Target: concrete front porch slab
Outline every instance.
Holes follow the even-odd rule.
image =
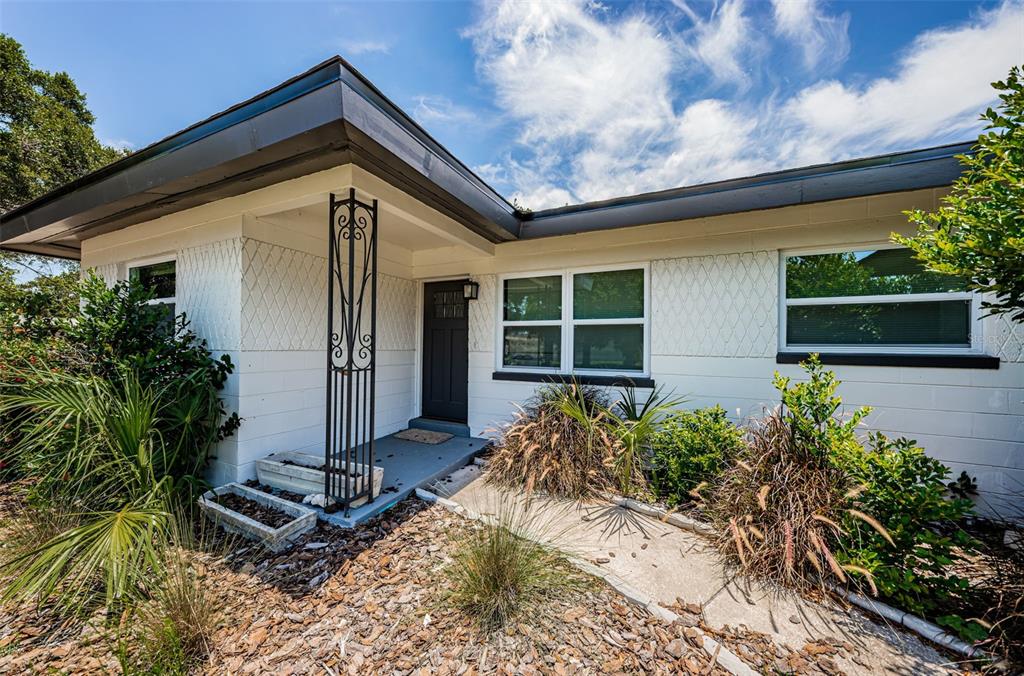
[[[384,468],[381,492],[373,501],[353,508],[346,514],[344,510],[326,514],[322,508],[314,508],[320,519],[337,526],[351,528],[385,511],[400,501],[410,496],[417,487],[425,487],[472,462],[473,458],[484,450],[491,441],[481,438],[456,436],[442,443],[433,445],[398,439],[391,435],[375,440],[374,465]]]

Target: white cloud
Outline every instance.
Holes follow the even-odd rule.
[[[703,20],[687,7],[685,12],[695,24],[693,29],[691,50],[718,82],[737,84],[746,87],[750,81],[748,56],[753,55],[761,50],[760,40],[752,30],[750,20],[745,13],[743,0],[727,0],[720,7],[716,5],[709,20]]]
[[[119,138],[100,138],[99,140],[102,145],[114,148],[121,151],[132,152],[138,149],[137,145],[131,141]]]
[[[1004,76],[1012,64],[1024,62],[1024,5],[1011,1],[959,25],[923,33],[895,60],[890,75],[865,81],[819,80],[808,74],[786,74],[798,79],[787,95],[748,89],[767,65],[768,41],[775,35],[785,38],[774,49],[792,49],[808,65],[833,63],[847,52],[846,17],[831,17],[813,2],[776,4],[769,23],[753,21],[741,0],[728,0],[703,18],[681,0],[676,0],[676,18],[689,26],[676,34],[665,29],[667,17],[614,13],[579,0],[555,3],[491,2],[483,5],[480,20],[466,33],[473,41],[479,72],[494,88],[497,105],[518,128],[517,145],[501,176],[521,202],[533,209],[679,186],[930,143],[969,138],[978,127],[977,114],[995,98],[989,82]],[[732,98],[710,97],[701,89],[680,85],[695,82],[709,70],[716,82],[739,85]]]
[[[846,13],[836,16],[827,15],[821,8],[817,0],[772,0],[775,31],[778,35],[791,41],[802,50],[805,66],[810,69],[820,66],[834,66],[846,60],[850,49],[848,30],[850,16]]]
[[[672,46],[641,18],[601,22],[582,0],[570,2],[534,3],[505,2],[489,4],[480,23],[467,33],[474,40],[480,71],[497,86],[498,104],[523,123],[521,140],[526,143],[590,135],[592,128],[612,118],[620,131],[649,131],[657,127],[656,120],[672,113],[664,83],[671,70]]]
[[[836,80],[816,83],[806,88],[786,104],[783,115],[806,135],[809,160],[813,161],[838,155],[861,154],[855,149],[866,146],[884,147],[901,146],[933,138],[948,140],[968,137],[977,129],[979,113],[995,99],[991,82],[1005,77],[1011,65],[1024,63],[1024,4],[1006,3],[1000,7],[980,14],[972,21],[964,25],[929,31],[918,36],[897,62],[892,76],[873,80],[861,86],[849,85]]]
[[[367,39],[365,40],[348,40],[342,41],[341,46],[343,51],[343,55],[360,55],[372,53],[377,53],[386,54],[390,53],[391,45],[388,41]]]
[[[416,104],[413,110],[413,116],[420,124],[427,125],[432,123],[451,124],[477,124],[480,120],[478,114],[472,109],[455,103],[446,97],[439,95],[422,95],[415,98]]]

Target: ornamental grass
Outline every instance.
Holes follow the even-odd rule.
[[[607,424],[614,416],[610,411],[607,396],[600,389],[573,382],[543,386],[523,409],[516,412],[512,421],[503,429],[488,467],[487,482],[528,493],[542,491],[552,496],[583,499],[616,485],[613,470],[618,440]]]

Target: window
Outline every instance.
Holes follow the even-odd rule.
[[[167,312],[168,321],[172,323],[176,313],[176,260],[167,260],[158,262],[134,265],[129,267],[129,280],[133,283],[140,283],[152,292],[153,297],[148,304],[163,306]]]
[[[502,347],[499,368],[558,372],[629,373],[647,373],[647,329],[646,268],[568,271],[502,279],[500,336]]]
[[[928,271],[907,248],[885,248],[821,253],[784,255],[782,280],[785,302],[781,315],[783,348],[795,351],[966,352],[978,345],[975,299],[961,278]]]

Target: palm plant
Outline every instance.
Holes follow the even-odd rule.
[[[166,533],[170,505],[190,493],[178,491],[175,474],[190,484],[204,463],[209,443],[198,448],[182,434],[171,435],[180,441],[169,447],[161,430],[187,428],[196,407],[175,399],[167,390],[141,386],[137,375],[129,371],[110,381],[98,377],[37,371],[25,375],[31,386],[0,396],[0,416],[9,411],[21,411],[18,441],[11,453],[38,478],[35,496],[74,513],[77,524],[3,563],[0,572],[13,577],[0,599],[34,597],[40,601],[53,596],[70,606],[83,606],[93,599],[95,584],[102,584],[106,605],[124,602],[143,587],[144,577],[157,561],[153,538]]]
[[[684,398],[663,394],[662,388],[652,390],[643,401],[639,401],[635,388],[629,387],[620,392],[620,398],[613,407],[615,415],[608,416],[607,424],[617,441],[614,454],[609,462],[621,493],[629,497],[636,485],[644,480],[644,460],[654,435],[659,431],[661,420],[684,402]]]
[[[601,463],[600,450],[610,447],[606,428],[610,413],[604,401],[592,391],[574,380],[566,385],[550,387],[542,395],[549,405],[577,424],[584,433],[587,457]]]

